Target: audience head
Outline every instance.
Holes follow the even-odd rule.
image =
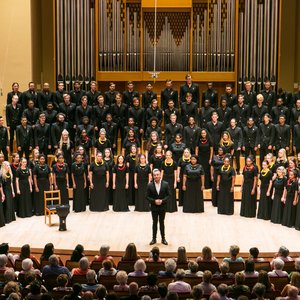
[[[198,300],[202,299],[203,294],[203,290],[201,286],[197,285],[195,285],[192,289],[192,296],[194,300]]]
[[[237,285],[241,285],[244,284],[245,280],[245,276],[242,272],[238,272],[236,273],[235,274],[235,282]]]
[[[145,272],[146,268],[146,264],[144,260],[143,259],[139,259],[135,262],[134,266],[134,270],[137,271]]]
[[[232,257],[236,257],[239,253],[240,249],[239,246],[235,245],[231,245],[233,246],[230,246],[229,252]]]
[[[278,255],[284,257],[284,258],[288,257],[289,253],[289,249],[284,246],[281,246],[278,251]]]
[[[87,283],[94,284],[96,283],[96,274],[95,270],[91,270],[93,269],[87,271],[89,272],[86,273],[86,277]]]
[[[137,255],[137,251],[136,246],[134,243],[129,243],[126,248],[124,258],[123,256],[123,260],[128,261],[135,261],[140,257]]]
[[[117,282],[121,285],[125,285],[127,283],[128,277],[127,273],[124,271],[118,271],[117,275],[116,273],[116,278]]]
[[[103,264],[103,268],[108,271],[112,269],[113,267],[113,265],[111,261],[107,259],[108,260],[104,260],[102,266]]]
[[[266,289],[265,285],[261,283],[256,283],[253,288],[252,293],[256,295],[258,297],[256,298],[261,298],[265,295]]]
[[[295,268],[297,271],[300,270],[300,258],[296,258],[295,261]]]
[[[296,286],[299,290],[300,288],[300,273],[296,272],[292,272],[291,277],[291,282],[290,280],[291,285]]]
[[[178,246],[177,255],[177,263],[186,263],[188,259],[187,260],[186,249],[184,246],[180,246],[179,248]]]
[[[150,252],[151,252],[151,255],[153,259],[153,261],[158,261],[160,257],[160,252],[159,248],[155,246],[155,247],[152,248]]]
[[[216,292],[214,292],[210,295],[209,300],[220,300],[220,295]]]
[[[255,264],[253,260],[248,260],[245,264],[245,272],[248,273],[253,273],[255,269]]]
[[[299,289],[297,287],[291,286],[288,290],[288,298],[293,299],[297,299],[297,297],[299,293]]]
[[[106,295],[107,295],[107,291],[104,285],[100,284],[96,290],[95,293],[95,297],[96,295],[97,299],[105,299]]]
[[[166,260],[165,263],[165,268],[166,272],[173,273],[175,270],[177,266],[175,260],[171,258],[170,258]]]
[[[66,287],[66,286],[68,283],[68,276],[65,274],[60,274],[57,278],[56,280],[58,287]]]
[[[39,295],[41,292],[41,284],[38,280],[34,280],[30,285],[30,293],[33,295]]]
[[[86,257],[82,257],[79,262],[79,267],[80,269],[85,271],[88,270],[89,266],[89,261]]]
[[[177,292],[169,292],[167,295],[167,300],[178,300],[179,298]]]
[[[0,268],[2,268],[6,266],[8,262],[8,259],[6,255],[5,254],[1,254],[0,257]]]
[[[176,281],[182,281],[184,279],[185,275],[185,273],[183,269],[177,269],[175,279],[176,277]]]
[[[20,300],[21,298],[19,294],[17,293],[12,293],[8,296],[7,300]]]
[[[18,283],[10,281],[10,282],[7,283],[4,287],[3,292],[6,298],[12,293],[16,293],[19,294],[19,287]]]
[[[282,270],[284,266],[284,262],[281,260],[283,259],[277,258],[275,259],[274,259],[273,263],[275,271],[276,270]]]
[[[74,261],[79,261],[82,257],[84,254],[83,255],[84,249],[83,245],[79,244],[75,247],[75,248],[72,253],[71,260]]]
[[[257,259],[259,254],[259,249],[257,247],[253,247],[251,248],[250,248],[249,252],[251,256],[253,259]]]
[[[35,272],[33,271],[35,270],[32,270],[28,271],[25,275],[25,283],[26,285],[30,285],[33,281],[37,279],[37,276]]]
[[[80,295],[81,291],[82,291],[82,287],[79,283],[75,283],[75,285],[74,283],[72,287],[73,289],[73,294],[77,296]]]
[[[143,295],[141,298],[141,300],[151,300],[151,297],[147,295]]]
[[[197,273],[198,269],[198,263],[194,261],[189,261],[188,266],[188,268],[192,274]]]
[[[28,271],[32,269],[33,267],[33,261],[29,258],[27,258],[23,260],[22,263],[22,268],[24,271]]]
[[[229,271],[230,270],[228,262],[223,262],[220,264],[220,268],[219,266],[221,274],[227,274]]]
[[[83,300],[93,300],[94,296],[92,292],[90,291],[85,291],[81,297]]]
[[[167,296],[168,292],[168,288],[165,282],[162,282],[158,284],[158,293],[160,296],[160,298],[165,298]]]
[[[220,284],[217,288],[217,290],[221,297],[223,297],[227,296],[229,290],[227,284],[221,283],[223,284]]]
[[[49,264],[52,266],[58,266],[59,264],[59,259],[57,255],[54,254],[50,256],[49,259]]]
[[[135,282],[131,282],[129,285],[129,294],[132,295],[137,295],[139,288],[137,283]]]
[[[147,283],[148,285],[153,287],[154,286],[156,285],[157,281],[157,275],[154,273],[149,273],[147,277]]]
[[[100,249],[99,254],[100,252],[100,256],[106,257],[108,255],[110,247],[110,246],[105,244],[101,246]]]
[[[212,274],[211,271],[207,270],[206,269],[203,273],[203,282],[208,283],[210,283],[212,278]]]
[[[7,270],[6,270],[3,276],[4,276],[4,282],[15,281],[16,279],[16,275],[13,269],[9,269]]]
[[[202,256],[203,260],[208,261],[210,261],[212,258],[212,251],[210,247],[206,246],[204,248],[203,246],[202,252]]]
[[[42,256],[43,260],[47,260],[51,258],[49,257],[54,254],[54,245],[51,243],[47,243],[44,247],[44,248]]]
[[[26,244],[21,247],[20,255],[20,259],[30,258],[30,245],[28,244]]]
[[[271,286],[270,278],[269,277],[267,272],[263,270],[260,270],[259,273],[258,278],[258,282],[264,284],[267,290],[270,290]]]

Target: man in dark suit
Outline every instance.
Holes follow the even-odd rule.
[[[21,119],[21,125],[17,126],[16,133],[16,138],[17,150],[18,152],[20,157],[22,157],[24,153],[27,160],[29,159],[29,156],[32,149],[33,143],[33,135],[31,126],[27,125],[27,120],[26,116],[22,116]]]
[[[157,227],[158,219],[160,224],[160,231],[163,245],[168,245],[168,244],[165,238],[165,229],[164,222],[166,211],[166,204],[170,195],[170,190],[168,182],[161,180],[161,172],[157,169],[153,169],[153,181],[148,184],[146,196],[151,205],[151,211],[153,223],[152,228],[152,239],[150,245],[156,244]]]

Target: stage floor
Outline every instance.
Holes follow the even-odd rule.
[[[139,251],[150,251],[149,243],[151,239],[151,213],[134,212],[131,206],[131,212],[115,212],[111,210],[106,212],[92,212],[88,211],[79,213],[71,212],[67,218],[67,231],[59,233],[57,224],[51,227],[45,225],[43,216],[20,219],[0,228],[0,242],[8,242],[11,247],[19,247],[27,242],[34,248],[42,248],[48,242],[53,242],[56,249],[72,249],[79,243],[83,244],[86,250],[98,250],[101,244],[108,243],[113,251],[123,251],[129,242],[134,242]],[[188,252],[199,252],[204,245],[209,245],[214,252],[226,252],[230,245],[235,244],[239,245],[242,252],[248,252],[249,248],[255,246],[259,248],[261,252],[275,252],[282,244],[295,252],[300,252],[300,231],[254,218],[250,219],[239,216],[240,202],[235,202],[235,214],[231,216],[218,215],[215,208],[209,202],[205,202],[205,212],[201,214],[192,214],[182,213],[182,207],[178,212],[166,214],[166,238],[169,243],[168,247],[158,244],[162,251],[175,252],[179,246],[184,245]],[[54,216],[52,220],[58,224],[58,217]],[[160,237],[158,233],[158,242],[160,242]]]

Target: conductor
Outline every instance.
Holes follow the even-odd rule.
[[[162,238],[161,242],[165,245],[169,245],[165,238],[165,231],[164,222],[166,211],[166,204],[170,195],[170,191],[169,187],[168,182],[161,180],[161,172],[157,169],[153,169],[153,181],[147,185],[147,192],[146,196],[151,205],[151,211],[153,223],[152,228],[152,239],[150,245],[156,244],[157,224],[159,219],[161,238]]]

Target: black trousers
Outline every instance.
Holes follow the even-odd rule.
[[[7,162],[8,160],[8,154],[6,146],[4,146],[4,145],[0,147],[0,152],[2,152],[4,156],[4,158]]]
[[[239,150],[234,150],[233,157],[235,157],[236,161],[236,170],[239,171],[240,171],[240,155],[241,151]]]
[[[13,153],[13,143],[15,138],[16,126],[10,126],[9,132],[10,138],[10,143],[9,141],[10,147],[10,152]]]
[[[31,152],[29,149],[29,146],[23,146],[21,149],[21,151],[18,151],[18,153],[20,157],[21,158],[22,158],[24,153],[25,153],[25,157],[28,161],[29,160],[29,156]]]
[[[260,150],[260,165],[262,165],[263,160],[264,162],[265,157],[268,153],[272,153],[272,150],[270,150],[266,147],[261,147]]]
[[[160,228],[161,238],[164,239],[165,237],[165,230],[164,221],[166,212],[164,211],[153,211],[151,212],[152,216],[153,223],[152,228],[152,238],[155,239],[156,239],[157,231],[157,225],[159,219]]]
[[[255,148],[249,147],[245,147],[245,151],[244,154],[246,159],[250,154],[254,157],[254,161],[256,164],[256,153],[254,149]]]

